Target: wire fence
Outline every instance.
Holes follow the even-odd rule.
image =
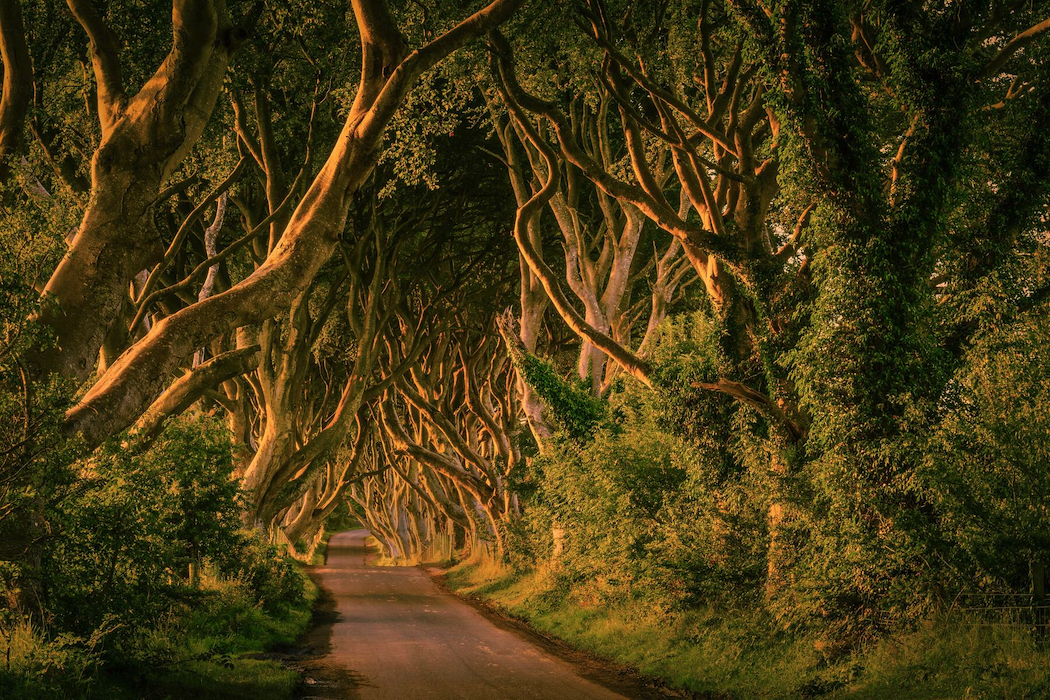
[[[956,615],[965,623],[980,626],[993,626],[1012,627],[1029,630],[1040,637],[1047,638],[1050,633],[1050,605],[1044,600],[1038,601],[1032,593],[988,593],[966,592],[960,594],[953,603],[950,612]]]
[[[965,591],[959,594],[953,602],[949,612],[957,616],[963,623],[986,627],[1008,627],[1027,630],[1044,641],[1050,641],[1050,602],[1046,594],[1046,567],[1034,562],[1031,566],[1031,587],[1028,593],[977,592]]]

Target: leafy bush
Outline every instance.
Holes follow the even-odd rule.
[[[138,454],[116,439],[103,447],[97,454],[80,465],[81,479],[75,495],[64,503],[54,518],[55,535],[44,551],[41,576],[48,595],[50,611],[58,628],[87,636],[109,618],[119,619],[123,629],[137,629],[164,612],[180,589],[188,586],[189,564],[207,556],[221,559],[240,543],[240,509],[236,483],[231,479],[232,461],[228,436],[221,426],[207,420],[178,420],[169,425],[152,449]]]
[[[268,612],[276,612],[286,607],[299,605],[304,601],[305,591],[302,577],[292,559],[284,555],[277,546],[263,542],[257,537],[249,536],[244,538],[239,546],[236,558],[224,564],[222,571],[242,582],[256,604]]]
[[[58,635],[51,639],[46,638],[38,627],[25,620],[0,628],[0,649],[4,662],[0,675],[0,697],[28,700],[59,697],[70,698],[82,696],[86,689],[94,683],[101,663],[99,649],[107,628],[102,628],[89,638],[81,638],[67,633]]]
[[[182,685],[187,668],[213,675],[255,673],[232,655],[245,651],[261,651],[268,643],[291,642],[310,620],[307,582],[292,560],[261,540],[260,533],[242,529],[242,498],[233,476],[230,436],[220,422],[198,415],[172,421],[148,450],[137,450],[116,439],[72,466],[79,476],[72,489],[46,512],[52,535],[43,544],[39,568],[45,622],[36,626],[14,615],[0,626],[0,654],[10,653],[11,661],[0,669],[0,696],[26,698],[123,697],[123,687]],[[269,667],[267,677],[279,688],[291,689],[293,672]],[[196,564],[199,578],[190,579],[190,563]],[[8,567],[0,571],[14,578]]]
[[[771,612],[779,628],[820,625],[831,639],[871,639],[872,624],[887,626],[921,619],[961,588],[982,587],[1002,591],[1028,591],[1030,562],[1050,560],[1050,472],[1050,357],[1045,344],[1050,318],[1034,315],[985,333],[958,364],[955,378],[937,404],[905,398],[898,439],[884,441],[878,453],[851,457],[870,460],[868,481],[849,477],[856,464],[840,464],[848,447],[795,453],[776,442],[764,417],[725,396],[695,388],[697,383],[711,381],[721,363],[715,340],[719,328],[703,311],[672,316],[663,325],[651,355],[655,392],[625,381],[615,384],[604,408],[574,412],[578,416],[605,415],[603,421],[566,421],[553,411],[561,431],[542,455],[531,459],[514,486],[526,503],[524,520],[510,527],[510,562],[519,573],[552,560],[555,530],[563,530],[563,552],[553,572],[562,593],[585,592],[593,601],[643,595],[657,604],[690,605],[719,600],[746,601]],[[774,504],[785,513],[775,536],[787,575],[773,596],[767,592],[771,548],[770,513]],[[543,365],[546,385],[568,392],[552,367]]]
[[[610,398],[610,412],[618,421],[599,428],[585,441],[566,434],[553,442],[549,451],[531,461],[528,483],[534,485],[523,522],[511,529],[516,568],[523,569],[531,562],[548,561],[552,555],[552,528],[564,529],[564,552],[559,559],[557,574],[567,586],[585,589],[597,599],[611,599],[628,595],[645,595],[658,604],[679,605],[706,599],[754,594],[763,568],[765,490],[761,480],[766,465],[717,439],[721,435],[702,413],[695,423],[681,416],[680,394],[656,394],[627,384]],[[727,405],[718,398],[700,406],[718,416]]]
[[[942,420],[928,442],[925,457],[916,478],[918,490],[937,508],[939,537],[951,554],[953,568],[971,582],[1001,590],[1027,590],[1030,561],[1050,562],[1050,403],[1050,351],[1045,340],[1050,334],[1050,318],[1045,313],[990,333],[974,345],[951,387]]]

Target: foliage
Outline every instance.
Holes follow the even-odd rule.
[[[916,474],[917,488],[937,508],[938,530],[956,570],[969,573],[963,580],[994,590],[1024,590],[1028,587],[1030,562],[1050,561],[1050,506],[1045,495],[1050,492],[1050,474],[1045,466],[1050,462],[1050,354],[1045,340],[1050,332],[1050,321],[1045,312],[1025,317],[985,335],[969,351],[967,361],[954,378],[942,419],[927,444],[922,467]]]
[[[258,652],[277,644],[291,644],[310,622],[310,606],[317,589],[310,588],[308,596],[267,613],[257,604],[254,593],[241,581],[219,577],[217,570],[211,569],[202,577],[202,589],[196,597],[182,601],[148,626],[133,631],[134,644],[125,644],[118,656],[105,647],[113,643],[113,626],[100,628],[84,638],[67,633],[49,635],[25,621],[0,629],[0,645],[6,662],[0,667],[0,690],[4,696],[38,700],[109,698],[133,700],[144,695],[179,697],[191,694],[203,698],[259,698],[277,700],[289,699],[300,681],[298,674],[276,662],[242,657],[246,652]]]
[[[74,465],[79,477],[62,502],[50,504],[47,513],[51,533],[42,549],[38,574],[46,618],[41,622],[12,614],[0,630],[0,635],[15,652],[0,676],[0,687],[27,697],[120,697],[129,684],[186,685],[183,670],[189,663],[210,678],[259,662],[241,662],[230,655],[260,649],[277,641],[289,642],[308,624],[310,600],[302,572],[275,548],[241,527],[241,500],[237,483],[232,477],[231,448],[227,429],[203,415],[172,420],[149,450],[144,452],[116,439]],[[290,672],[260,667],[253,670],[270,676],[284,698],[294,685]],[[198,582],[189,580],[189,563],[198,562],[205,572]],[[262,679],[253,687],[263,689]]]
[[[531,354],[523,354],[520,358],[514,357],[515,365],[524,381],[530,385],[542,399],[547,407],[554,422],[572,438],[586,438],[604,422],[607,416],[605,407],[602,401],[594,396],[582,383],[561,378],[552,364]]]
[[[893,449],[922,461],[912,480],[893,487],[929,505],[905,528],[883,530],[877,546],[862,521],[844,515],[824,472],[812,466],[789,482],[772,470],[771,440],[760,417],[728,399],[691,390],[719,361],[708,340],[714,327],[705,311],[674,315],[665,322],[651,356],[660,391],[651,392],[633,383],[620,384],[608,399],[608,413],[616,419],[581,438],[566,431],[530,462],[525,518],[515,527],[511,562],[518,573],[549,571],[549,587],[536,595],[546,601],[569,600],[584,607],[640,598],[659,608],[680,609],[722,601],[747,602],[774,615],[755,619],[755,626],[804,629],[816,627],[835,640],[868,635],[850,622],[872,617],[878,604],[883,625],[927,616],[946,603],[943,597],[973,586],[998,591],[1027,591],[1030,563],[1047,558],[1046,460],[1048,388],[1045,315],[1029,315],[1001,329],[989,331],[971,349],[938,408],[924,412],[914,403],[904,419],[915,422]],[[780,541],[794,559],[792,585],[771,602],[760,596],[769,559],[767,511],[772,498],[782,499],[793,514],[780,533]],[[552,529],[563,529],[563,554],[551,563]],[[937,585],[923,589],[908,573],[918,567]],[[932,414],[940,417],[934,430],[920,429]],[[891,549],[875,556],[858,542]],[[830,610],[850,610],[845,622]]]
[[[245,537],[234,551],[232,556],[226,556],[222,570],[243,583],[257,605],[267,612],[274,612],[288,605],[299,605],[305,600],[302,577],[293,559],[287,556],[275,545],[265,543],[253,537]]]
[[[52,614],[58,627],[86,635],[109,619],[118,620],[120,626],[135,629],[166,610],[175,592],[187,582],[189,564],[206,556],[222,561],[238,543],[240,523],[236,483],[229,478],[232,467],[229,440],[224,428],[204,420],[178,420],[169,425],[153,449],[139,455],[119,439],[112,441],[80,466],[81,480],[75,494],[56,515],[54,539],[46,549],[42,566]]]
[[[1050,132],[1047,1],[910,3],[893,0],[600,0],[525,3],[502,28],[507,41],[475,42],[417,80],[382,133],[345,164],[346,188],[326,175],[304,194],[327,152],[355,155],[354,138],[382,109],[342,133],[362,57],[348,7],[333,3],[216,3],[249,30],[214,108],[192,102],[206,122],[171,166],[136,162],[148,149],[98,150],[104,136],[85,31],[59,3],[22,1],[33,68],[33,102],[0,188],[0,620],[22,670],[42,692],[62,693],[120,666],[209,662],[305,605],[302,577],[277,549],[244,530],[237,481],[256,457],[267,526],[293,513],[347,516],[346,492],[364,523],[379,510],[396,526],[506,541],[525,606],[557,608],[557,631],[585,638],[603,605],[628,611],[609,628],[642,630],[631,643],[649,645],[665,614],[683,625],[675,632],[712,656],[771,657],[768,680],[697,681],[697,688],[759,694],[877,693],[909,670],[938,675],[910,654],[895,667],[879,641],[916,635],[931,664],[965,661],[976,686],[995,695],[994,673],[1025,640],[1002,638],[1009,657],[981,670],[975,657],[922,637],[922,629],[961,589],[1027,593],[1033,564],[1050,560],[1050,357],[1048,351]],[[215,246],[244,242],[215,268],[213,296],[244,301],[198,326],[197,358],[260,347],[254,374],[217,383],[147,449],[118,437],[91,454],[64,430],[66,411],[128,347],[151,347],[148,366],[194,369],[168,345],[143,341],[198,304],[211,203],[188,226],[186,217],[243,160]],[[59,266],[88,204],[148,181],[134,218],[100,221],[95,269],[109,297],[77,370],[89,374],[103,336],[103,360],[81,386],[37,366],[57,348],[38,320],[52,310],[40,291]],[[640,357],[649,389],[627,378],[615,364],[589,387],[562,372],[585,342],[564,327],[506,229],[526,198],[539,202],[547,175],[558,196],[520,221],[558,285],[564,272],[586,320],[613,295],[582,291],[584,278],[611,265],[626,211],[646,219],[622,272],[624,291],[597,329]],[[121,78],[131,96],[152,77],[170,47],[170,1],[89,2],[117,38]],[[429,41],[482,2],[390,3],[405,42],[365,50],[376,61]],[[520,290],[534,353],[494,362],[491,317]],[[269,299],[222,292],[271,276],[275,293],[295,292],[294,310],[276,315]],[[520,381],[542,398],[554,437],[522,427]],[[131,330],[146,267],[162,285],[189,280],[150,306],[150,317]],[[836,658],[864,645],[890,671],[855,670]],[[378,403],[404,414],[405,437],[377,429]],[[363,438],[351,473],[342,442],[355,418]],[[399,383],[414,386],[438,416],[398,401]],[[530,96],[522,101],[489,68],[494,57]],[[637,343],[651,299],[659,331]],[[173,123],[146,138],[154,146],[186,126]],[[197,588],[190,571],[208,569],[211,581]],[[225,626],[244,638],[216,642]],[[144,382],[159,393],[167,372]]]
[[[51,515],[68,497],[77,480],[71,464],[84,453],[78,440],[67,440],[62,434],[63,417],[77,387],[63,377],[34,378],[33,353],[38,349],[52,346],[52,338],[32,320],[46,302],[33,290],[41,271],[54,263],[60,252],[61,239],[54,235],[32,235],[35,230],[65,230],[72,224],[67,209],[70,201],[53,198],[33,208],[0,217],[0,590],[7,594],[7,605],[39,605],[39,543],[52,526]],[[0,605],[0,624],[10,612]],[[4,188],[0,188],[0,197],[14,196]]]
[[[605,413],[615,417],[586,433],[566,431],[530,463],[527,481],[532,486],[523,523],[517,527],[519,556],[529,553],[536,563],[550,561],[551,528],[564,529],[564,550],[557,563],[559,575],[600,597],[644,596],[657,605],[681,606],[707,600],[753,598],[761,582],[768,468],[760,441],[735,443],[726,423],[753,424],[754,416],[723,399],[695,393],[691,384],[704,375],[711,360],[705,345],[695,342],[712,327],[702,313],[668,321],[652,354],[663,390],[657,393],[633,383],[622,384],[609,398]],[[581,391],[590,403],[597,400]]]

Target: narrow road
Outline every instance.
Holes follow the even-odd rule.
[[[330,651],[318,661],[329,668],[348,669],[344,676],[355,689],[332,695],[319,688],[310,697],[347,697],[374,700],[619,700],[626,697],[580,676],[572,664],[551,655],[514,633],[498,627],[469,605],[444,592],[419,568],[366,566],[365,530],[336,534],[329,543],[327,564],[314,570],[314,577],[333,599],[337,615],[331,627]]]

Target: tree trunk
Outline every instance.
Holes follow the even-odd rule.
[[[241,37],[230,25],[223,0],[173,0],[174,44],[152,79],[132,98],[123,93],[117,39],[86,0],[68,0],[72,12],[90,36],[103,138],[91,161],[91,199],[74,240],[45,287],[44,296],[51,301],[40,313],[39,321],[52,329],[57,341],[36,359],[41,370],[83,380],[92,372],[100,349],[114,321],[120,318],[130,281],[145,268],[161,259],[163,252],[153,221],[153,207],[161,187],[199,138],[215,104],[230,57]]]

